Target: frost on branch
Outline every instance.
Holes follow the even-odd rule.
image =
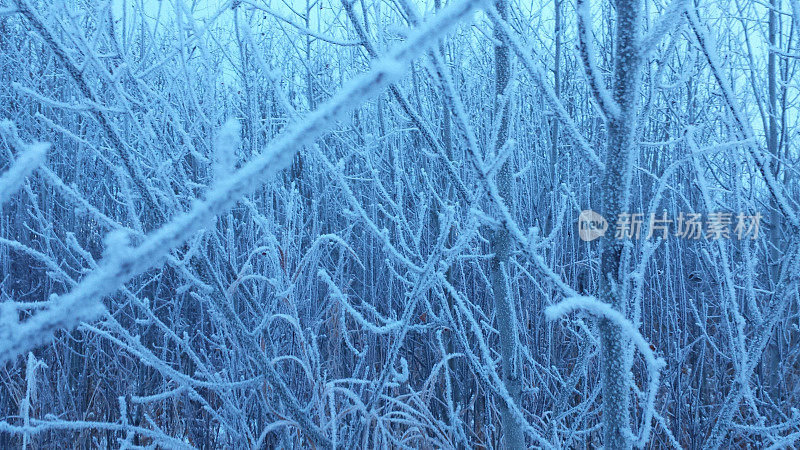
[[[660,371],[666,366],[666,362],[661,358],[656,356],[654,351],[650,344],[646,341],[637,328],[619,312],[606,303],[599,301],[592,297],[583,296],[568,298],[556,304],[548,306],[545,310],[545,314],[548,320],[555,320],[576,311],[584,311],[600,318],[608,320],[618,327],[624,336],[632,342],[645,359],[648,370],[648,387],[644,409],[642,424],[636,444],[641,448],[645,446],[649,440],[655,404],[655,398],[659,388]]]
[[[595,448],[786,448],[800,443],[798,289],[800,282],[797,70],[798,2],[737,0],[735,9],[683,0],[582,0],[385,2],[381,0],[68,2],[4,0],[0,13],[0,448]],[[608,233],[586,242],[580,219],[587,209],[602,217]]]

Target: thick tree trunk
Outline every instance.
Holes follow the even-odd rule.
[[[601,214],[609,220],[615,220],[619,214],[628,212],[632,167],[638,81],[641,68],[638,46],[639,22],[641,4],[640,0],[617,0],[616,5],[616,39],[614,51],[614,69],[611,96],[619,108],[617,112],[607,111],[608,125],[608,135],[606,167],[601,186]],[[602,318],[600,326],[602,365],[603,427],[603,442],[606,449],[626,449],[632,446],[629,405],[630,367],[626,359],[626,342],[618,326]],[[620,271],[624,241],[610,236],[601,240],[600,298],[624,314],[627,305],[620,288],[622,281]]]
[[[775,11],[779,8],[777,0],[771,0],[768,16],[768,37],[770,48],[768,52],[767,71],[767,112],[768,116],[767,145],[768,151],[773,157],[772,163],[769,168],[776,180],[780,180],[780,168],[779,161],[780,153],[777,96],[778,92],[776,52],[772,49],[779,48],[777,37],[779,26],[778,16]],[[778,205],[773,197],[771,201],[770,225],[769,229],[770,255],[772,270],[770,270],[770,280],[775,286],[779,281],[779,274],[780,260],[783,254],[781,250],[782,244],[781,239],[782,235],[781,226],[782,217]],[[767,346],[765,374],[768,392],[777,393],[781,382],[780,359],[780,349],[781,327],[777,327],[774,333],[774,340]]]
[[[512,399],[519,405],[521,390],[520,370],[517,364],[516,331],[515,311],[512,297],[508,289],[507,273],[510,253],[510,237],[506,227],[497,227],[492,240],[492,245],[495,255],[491,263],[492,279],[492,288],[494,295],[495,311],[500,338],[503,380]],[[500,150],[508,140],[509,128],[509,103],[503,98],[508,85],[510,72],[509,49],[505,44],[495,45],[496,111],[501,116],[495,149]],[[501,410],[504,447],[508,449],[519,449],[526,447],[522,427],[505,402],[501,402]],[[511,162],[506,160],[498,172],[496,181],[499,193],[507,205],[511,192]],[[495,5],[502,19],[506,20],[508,15],[508,6],[505,0],[498,0]],[[497,41],[502,42],[501,32],[495,32]]]

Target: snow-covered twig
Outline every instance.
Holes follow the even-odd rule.
[[[643,36],[641,41],[640,46],[645,55],[653,51],[661,40],[678,28],[683,24],[683,12],[685,11],[687,0],[672,0],[665,10],[645,36]]]
[[[595,166],[601,170],[605,170],[605,165],[586,139],[550,84],[541,66],[532,59],[507,22],[498,16],[496,10],[492,7],[486,7],[485,11],[502,32],[501,38],[505,40],[526,68],[530,72],[540,89],[542,89],[546,100],[554,111],[561,122],[566,126],[569,133],[566,133],[578,146],[582,150]]]
[[[0,177],[0,205],[4,203],[13,195],[28,176],[38,167],[44,162],[46,153],[50,146],[50,143],[35,143],[24,145],[18,141],[15,126],[9,121],[5,120],[0,123],[0,132],[11,146],[16,148],[18,154],[16,160],[11,161],[11,167],[4,172]]]
[[[555,320],[575,311],[585,311],[598,317],[606,319],[618,326],[624,336],[632,341],[636,347],[644,357],[648,368],[649,385],[642,423],[637,442],[638,447],[643,448],[648,441],[652,424],[656,394],[659,386],[660,371],[666,364],[662,358],[658,357],[636,327],[618,311],[608,304],[597,300],[593,297],[581,296],[568,298],[557,304],[549,306],[545,309],[545,314],[548,320]]]
[[[588,83],[601,110],[608,120],[620,117],[620,105],[615,101],[610,92],[606,87],[602,76],[597,66],[592,27],[591,5],[588,0],[577,0],[576,5],[577,26],[579,41],[579,51]]]
[[[476,2],[467,0],[451,5],[423,26],[387,56],[374,64],[370,71],[355,79],[336,96],[280,137],[264,151],[227,179],[221,181],[204,202],[197,203],[190,212],[176,218],[153,233],[138,247],[116,252],[116,258],[104,261],[71,292],[60,297],[51,309],[39,313],[22,323],[17,324],[13,339],[0,342],[0,362],[47,341],[57,329],[73,327],[82,321],[94,320],[106,311],[99,300],[114,292],[126,281],[156,264],[173,248],[183,242],[215,217],[235,204],[239,198],[251,192],[271,175],[288,166],[297,150],[331,128],[339,120],[344,119],[349,112],[402,76],[408,63],[441,35],[450,29],[473,10]]]

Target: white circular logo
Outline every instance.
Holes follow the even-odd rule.
[[[594,240],[604,235],[608,228],[608,223],[603,216],[591,210],[582,210],[578,219],[578,230],[580,239],[587,242]]]

